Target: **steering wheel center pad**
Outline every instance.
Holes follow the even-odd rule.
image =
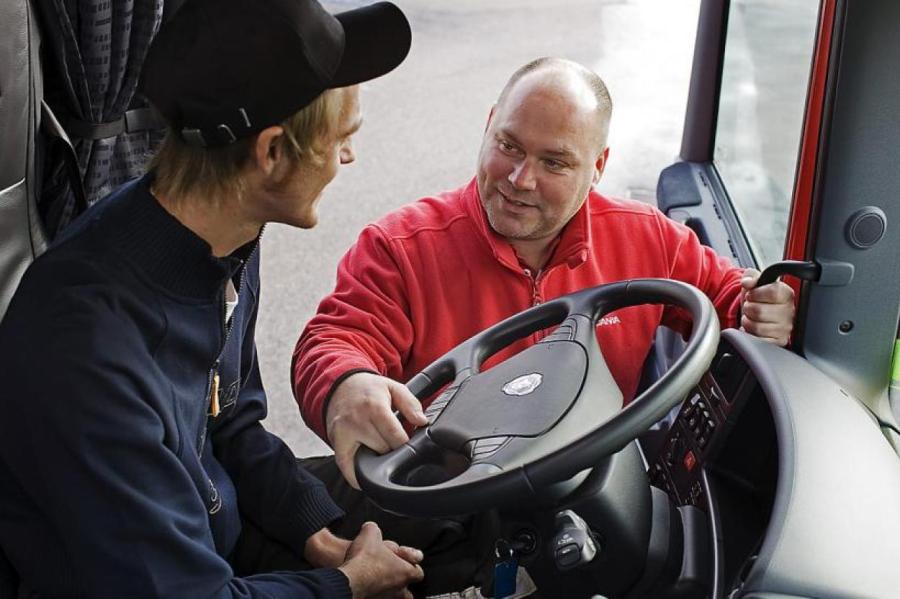
[[[499,437],[536,437],[545,433],[559,421],[575,402],[583,386],[587,370],[587,357],[585,348],[573,340],[537,344],[490,370],[473,376],[464,382],[431,426],[430,435],[437,444],[464,453],[466,444],[479,439]]]

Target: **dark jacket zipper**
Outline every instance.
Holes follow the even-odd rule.
[[[206,398],[208,410],[212,411],[213,402],[218,408],[218,399],[219,387],[217,378],[221,355],[227,345],[234,323],[234,317],[229,325],[227,314],[227,302],[226,293],[222,289],[221,296],[222,317],[221,321],[223,336],[223,341],[219,353],[208,374],[208,378]],[[207,476],[209,486],[208,507],[208,513],[213,516],[221,510],[222,502],[217,489],[211,478]],[[236,293],[239,303],[245,283],[247,264],[252,260],[259,247],[264,227],[262,227],[256,245],[250,255],[243,263],[240,273],[240,282]],[[207,436],[208,425],[210,414],[213,418],[218,415],[217,411],[213,414],[207,413],[207,417],[204,422],[198,442],[197,456],[202,458]],[[216,397],[212,398],[215,392]]]
[[[230,325],[227,318],[227,303],[225,291],[221,291],[221,323],[223,339],[219,354],[209,371],[208,376],[206,396],[207,410],[211,408],[213,400],[212,394],[214,385],[214,380],[217,375],[222,352],[227,345],[233,326],[233,319]],[[253,257],[259,249],[262,236],[266,226],[263,226],[254,249],[242,265],[240,273],[240,283],[236,292],[239,302],[245,284],[247,264],[252,261]],[[208,416],[204,423],[197,444],[197,454],[201,457],[205,445],[208,420],[210,415],[208,410]]]

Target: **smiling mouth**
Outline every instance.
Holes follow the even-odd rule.
[[[503,198],[504,201],[514,206],[522,208],[526,208],[530,207],[533,208],[536,206],[529,204],[512,199],[508,196],[502,192],[498,190],[499,195]]]

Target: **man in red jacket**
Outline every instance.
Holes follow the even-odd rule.
[[[722,327],[736,327],[783,345],[791,334],[794,292],[782,282],[753,289],[758,273],[739,269],[698,242],[694,233],[644,203],[608,199],[592,190],[604,171],[609,151],[606,142],[612,102],[599,76],[579,65],[559,59],[538,59],[515,72],[492,110],[479,155],[476,177],[462,188],[405,206],[367,227],[339,265],[335,291],[323,301],[297,343],[293,363],[294,391],[306,423],[334,448],[336,466],[354,488],[353,458],[360,443],[382,453],[409,440],[393,409],[417,426],[426,423],[420,403],[401,383],[465,339],[507,317],[539,303],[590,286],[638,277],[672,278],[697,286],[714,302]],[[602,320],[596,331],[606,360],[627,401],[633,398],[656,328],[663,323],[683,332],[688,324],[675,309],[648,304],[619,311]],[[493,364],[538,341],[540,333],[514,344],[490,360]]]

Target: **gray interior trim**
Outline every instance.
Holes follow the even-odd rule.
[[[769,403],[776,428],[779,456],[777,489],[770,523],[758,558],[743,589],[753,597],[765,593],[812,597],[854,597],[895,598],[900,587],[900,568],[896,567],[900,550],[900,460],[865,406],[845,392],[837,383],[797,355],[734,329],[722,333],[753,370]]]
[[[729,257],[735,265],[743,267],[757,267],[757,262],[747,242],[746,237],[716,170],[711,163],[678,162],[668,167],[661,173],[657,188],[658,206],[669,218],[686,225],[696,232],[701,243],[714,249],[720,255]]]
[[[900,202],[897,197],[900,186],[900,171],[897,167],[897,134],[900,128],[900,70],[896,65],[900,50],[900,3],[894,1],[850,0],[838,4],[841,27],[834,33],[831,97],[827,142],[821,158],[815,202],[819,210],[813,222],[815,244],[810,257],[819,262],[829,259],[854,265],[852,284],[842,287],[806,286],[805,322],[799,346],[805,357],[866,403],[881,419],[896,424],[887,399],[888,372],[898,325],[900,229],[890,224],[900,222]],[[846,227],[856,212],[867,207],[881,209],[888,223],[882,239],[867,249],[860,249],[847,240]]]

